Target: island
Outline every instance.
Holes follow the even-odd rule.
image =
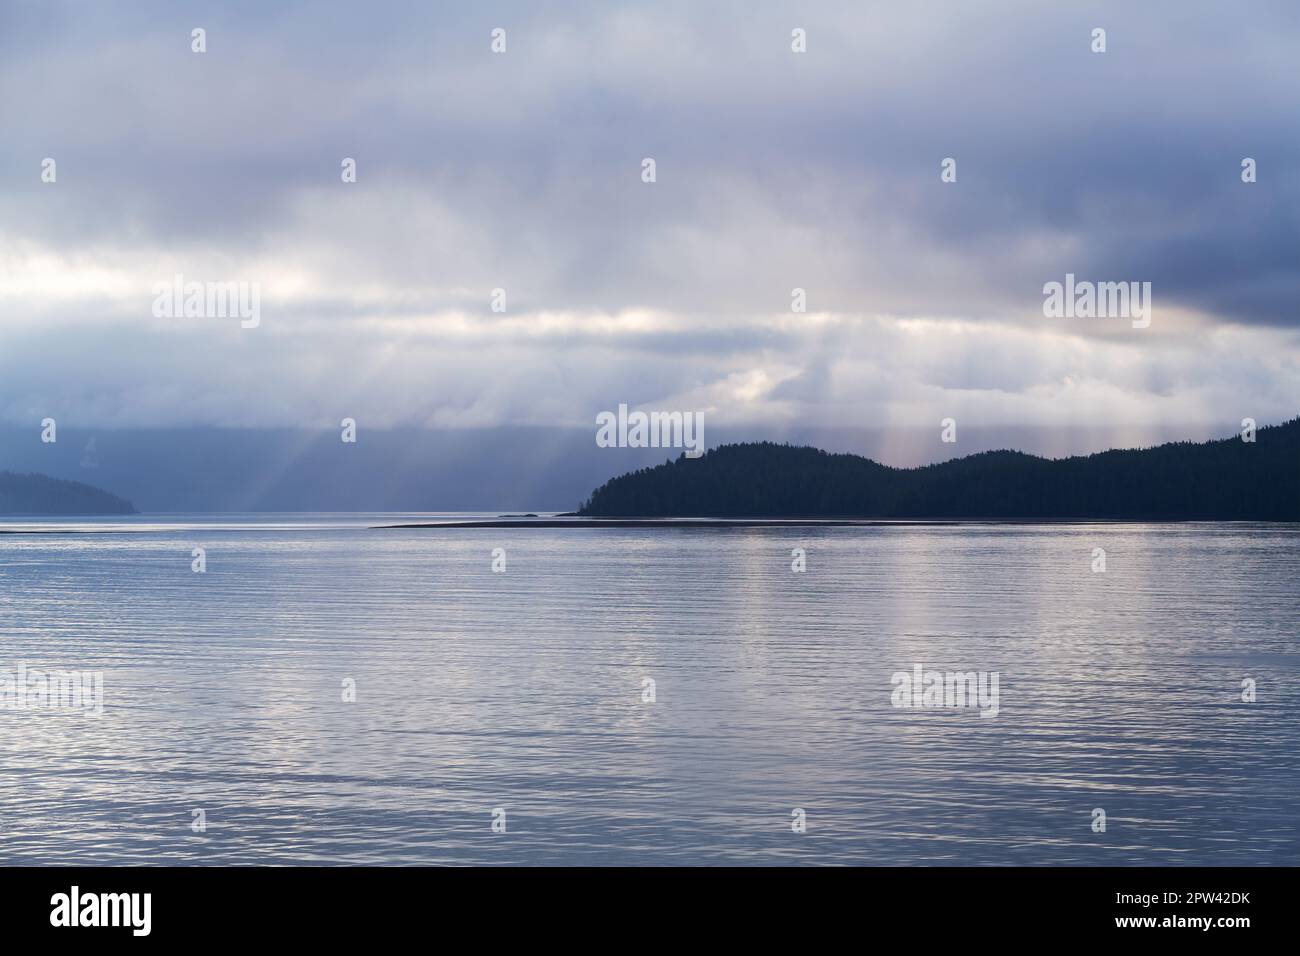
[[[0,515],[38,515],[61,516],[86,515],[129,515],[138,513],[129,501],[105,491],[80,482],[53,478],[42,474],[0,471]]]
[[[1140,449],[1115,450],[1051,460],[1012,450],[989,451],[916,468],[893,468],[854,454],[832,454],[815,448],[765,442],[722,445],[693,460],[686,455],[611,479],[591,494],[574,515],[590,519],[706,518],[717,519],[812,519],[1069,521],[1083,520],[1178,521],[1185,520],[1300,521],[1300,417],[1279,425],[1261,427],[1246,441],[1242,435],[1200,443],[1176,442]]]

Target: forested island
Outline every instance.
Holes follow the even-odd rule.
[[[647,518],[652,517],[1079,520],[1227,520],[1300,521],[1300,423],[1300,418],[1256,430],[1253,443],[1236,437],[1202,443],[1176,442],[1145,449],[1117,450],[1060,459],[1047,459],[1016,451],[991,451],[917,468],[892,468],[860,456],[767,442],[723,445],[694,460],[685,456],[614,478],[596,490],[576,513],[585,517]]]
[[[0,470],[0,515],[127,515],[137,513],[130,502],[113,494],[80,482],[58,479],[35,473],[22,474]]]

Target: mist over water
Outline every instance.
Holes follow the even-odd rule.
[[[0,710],[0,863],[323,863],[1295,864],[1300,861],[1300,727],[1294,719],[1300,699],[1300,527],[1220,524],[585,530],[369,530],[368,516],[211,520],[103,522],[108,534],[0,534],[0,666],[104,671],[104,715]],[[999,673],[999,711],[903,709],[891,705],[891,675],[914,667]],[[191,572],[191,548],[206,549],[207,573]],[[806,549],[807,572],[791,573],[791,549]],[[792,809],[807,811],[807,833],[791,832]],[[1241,702],[1242,679],[1256,680],[1258,701]],[[507,833],[491,832],[493,809],[506,809]],[[1092,548],[1106,549],[1107,572],[1092,572]],[[492,549],[506,549],[506,572],[491,572]],[[1093,808],[1106,810],[1106,833],[1091,831]],[[192,833],[193,809],[206,811],[207,832]],[[655,680],[656,702],[642,703],[643,679]],[[355,679],[356,702],[342,701],[343,679]]]

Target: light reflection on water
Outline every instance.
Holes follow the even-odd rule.
[[[366,531],[372,515],[337,520],[206,522],[140,519],[129,534],[0,535],[0,665],[105,671],[104,716],[0,711],[0,863],[1006,863],[1293,864],[1300,863],[1297,705],[1300,532],[1295,526],[1123,525],[740,529]],[[913,666],[1000,672],[1000,714],[893,709],[890,676]],[[791,548],[807,548],[808,573],[791,574]],[[207,549],[207,574],[190,572],[190,548]],[[506,808],[508,833],[491,833],[492,808]],[[1107,549],[1107,573],[1090,571],[1092,547]],[[793,807],[807,810],[808,833],[790,832]],[[507,573],[490,572],[492,548],[507,549]],[[1240,702],[1242,678],[1257,680],[1258,702]],[[1107,810],[1107,833],[1090,831],[1092,808]],[[656,680],[657,703],[641,704],[642,678]],[[207,833],[191,833],[191,809],[206,810]],[[341,702],[342,678],[356,679],[357,702]]]

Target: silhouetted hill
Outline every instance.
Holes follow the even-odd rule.
[[[1300,417],[1281,425],[1259,428],[1252,444],[1237,437],[1203,443],[1177,442],[1146,449],[1112,450],[1083,457],[1045,459],[1014,451],[992,451],[913,469],[895,469],[855,455],[827,453],[813,448],[767,443],[724,445],[694,460],[684,457],[614,478],[595,491],[577,513],[595,517],[781,517],[1200,520],[1259,520],[1300,521],[1300,422]]]
[[[52,478],[34,473],[22,474],[0,470],[0,514],[81,515],[119,515],[137,513],[130,502],[102,490],[79,482]]]

